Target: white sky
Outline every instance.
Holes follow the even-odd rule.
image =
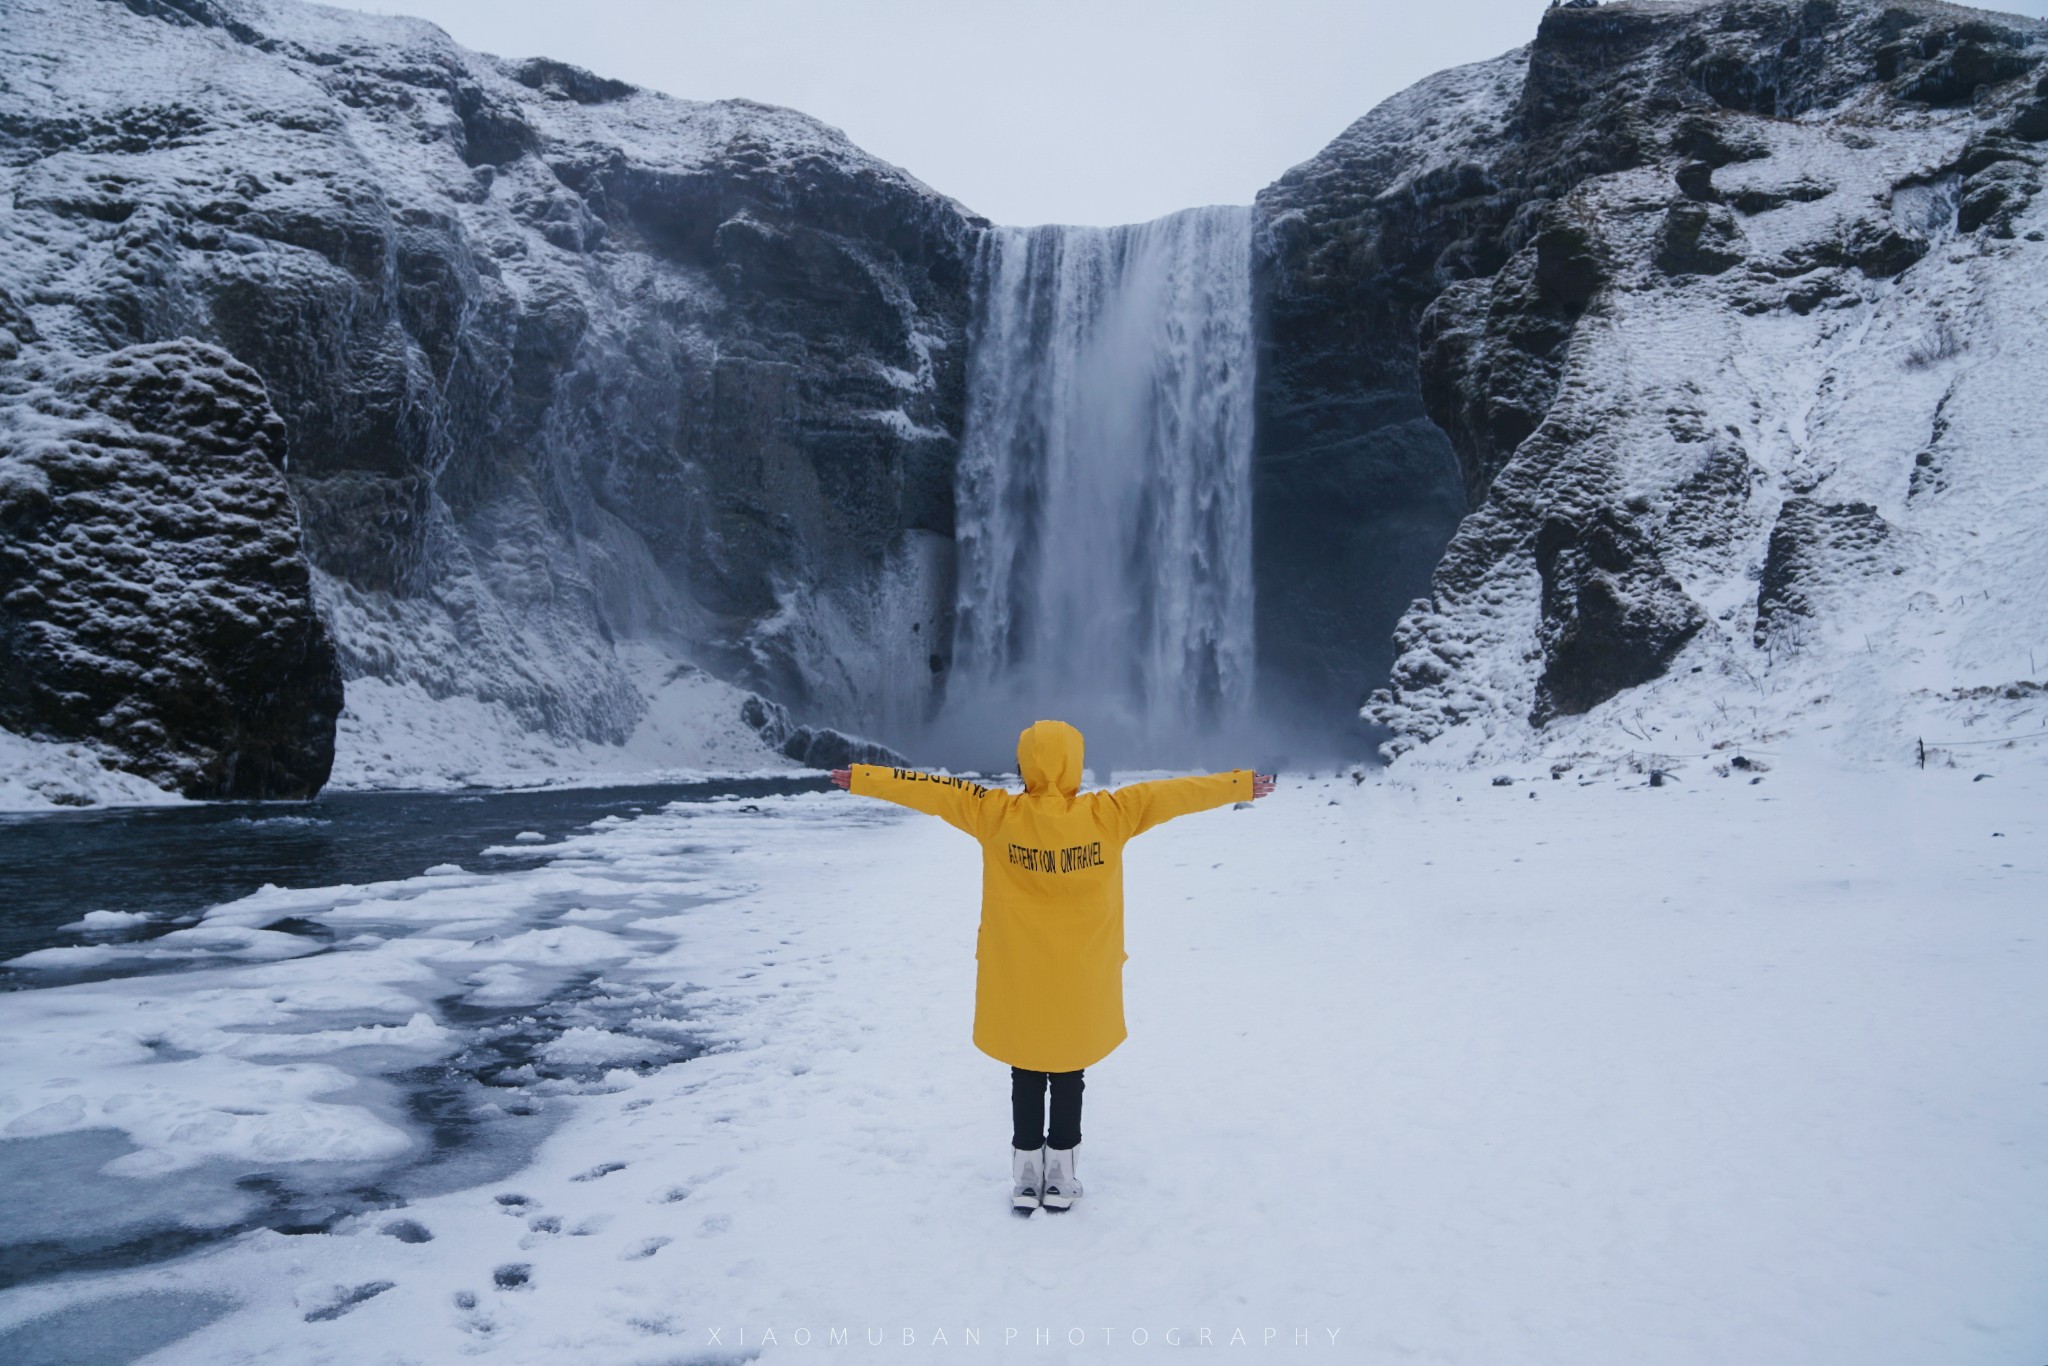
[[[1496,55],[1531,38],[1545,0],[789,0],[361,0],[348,7],[426,17],[467,47],[509,57],[548,56],[692,100],[739,96],[794,107],[843,129],[856,143],[1000,223],[1141,221],[1202,203],[1243,203],[1388,95],[1439,69]],[[2048,15],[2048,0],[2020,0],[2014,10]]]

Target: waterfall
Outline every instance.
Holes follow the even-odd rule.
[[[1248,711],[1253,672],[1250,476],[1254,342],[1251,317],[1249,209],[1214,206],[1119,228],[1045,227],[989,231],[978,255],[966,425],[957,481],[959,585],[946,715],[964,723],[1060,716],[1111,746],[1121,762],[1167,763],[1200,753],[1196,738],[1228,728]]]

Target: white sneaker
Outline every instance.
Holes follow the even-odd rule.
[[[1076,1175],[1077,1149],[1058,1150],[1049,1147],[1045,1150],[1045,1166],[1041,1203],[1048,1212],[1066,1212],[1082,1194],[1082,1186]]]
[[[1014,1213],[1027,1216],[1040,1207],[1044,1175],[1043,1150],[1022,1150],[1012,1147],[1013,1177],[1012,1204]]]

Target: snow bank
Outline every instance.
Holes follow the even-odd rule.
[[[143,778],[112,767],[112,759],[85,743],[62,743],[31,739],[0,729],[0,811],[39,812],[97,806],[154,805],[182,803],[185,799]]]
[[[679,665],[649,650],[622,645],[619,655],[644,704],[637,724],[621,745],[603,745],[533,730],[509,708],[470,696],[431,697],[419,684],[361,677],[346,685],[346,706],[338,722],[336,768],[330,785],[342,790],[373,788],[435,789],[466,786],[595,785],[625,781],[689,781],[712,776],[780,776],[801,767],[769,746],[740,714],[752,695],[688,665]]]

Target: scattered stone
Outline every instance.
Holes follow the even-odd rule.
[[[303,1317],[305,1322],[322,1322],[337,1319],[368,1300],[394,1287],[396,1282],[386,1280],[365,1283],[347,1291],[334,1302],[324,1307],[307,1312]]]
[[[287,916],[263,925],[262,930],[330,941],[336,936],[331,928],[319,922],[301,916]]]
[[[858,762],[895,767],[909,767],[909,759],[884,745],[828,728],[797,725],[786,708],[765,698],[750,695],[741,707],[741,720],[760,735],[763,742],[806,767],[821,769],[847,768]]]

